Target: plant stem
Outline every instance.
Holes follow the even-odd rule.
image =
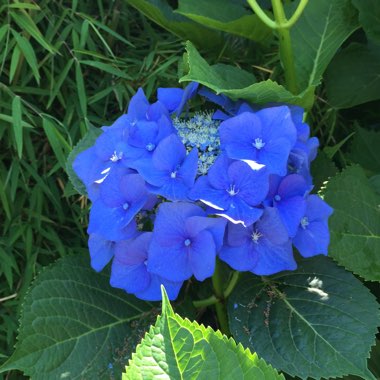
[[[256,0],[247,0],[252,9],[262,22],[272,29],[276,29],[277,26],[275,22],[269,17],[265,13],[257,2]]]
[[[194,307],[199,308],[201,308],[216,304],[216,303],[220,302],[218,298],[213,295],[209,297],[210,298],[194,301],[193,302]]]
[[[292,48],[290,34],[288,27],[288,22],[286,18],[282,2],[281,0],[272,0],[272,6],[277,27],[278,34],[279,40],[280,52],[280,56],[284,71],[285,75],[285,79],[288,90],[293,93],[297,93],[298,89],[295,70]],[[297,16],[299,17],[300,12]],[[301,11],[304,9],[302,7]]]
[[[220,330],[227,336],[231,336],[229,329],[227,313],[224,301],[224,290],[221,269],[221,264],[218,258],[216,260],[216,264],[214,273],[212,277],[212,282],[215,296],[219,299],[219,302],[215,304],[215,307]]]
[[[231,294],[237,283],[240,275],[240,272],[235,270],[228,285],[226,289],[225,290],[223,295],[225,299],[229,297],[230,293]]]

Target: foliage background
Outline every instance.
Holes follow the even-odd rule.
[[[109,125],[126,110],[129,99],[139,87],[143,87],[148,98],[152,99],[157,86],[176,86],[184,70],[182,57],[184,41],[156,25],[124,1],[56,1],[44,0],[37,3],[3,2],[0,6],[0,215],[1,225],[0,252],[0,360],[4,360],[13,352],[21,302],[36,273],[60,257],[87,252],[86,230],[88,207],[86,199],[78,195],[68,180],[65,168],[66,157],[75,145],[91,126]],[[379,73],[378,60],[372,58],[376,54],[363,29],[357,29],[327,68],[323,85],[316,90],[317,101],[308,114],[308,121],[312,127],[312,134],[318,136],[324,149],[313,168],[318,185],[341,169],[352,163],[361,163],[368,177],[375,175],[379,163],[376,148],[368,145],[368,141],[379,141],[379,85],[370,75],[372,70],[363,70],[363,61],[354,63],[358,55],[349,56],[355,48]],[[279,62],[277,45],[272,37],[263,34],[264,46],[243,37],[226,34],[209,44],[201,44],[194,35],[194,43],[208,63],[223,63],[244,69],[254,74],[258,80],[283,80]],[[359,81],[355,94],[363,89],[359,80],[367,75],[372,86],[361,98],[353,97],[347,101],[347,83],[336,75],[343,70],[339,62],[350,62],[343,67],[353,78]],[[379,299],[380,295],[379,282],[365,283]],[[9,373],[7,378],[20,378],[20,373]],[[379,37],[374,29],[375,40]]]

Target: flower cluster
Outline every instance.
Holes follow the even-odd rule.
[[[305,257],[327,253],[329,235],[327,220],[333,211],[318,195],[309,195],[312,188],[310,163],[316,156],[318,140],[309,136],[309,126],[302,121],[303,110],[297,107],[281,105],[255,110],[245,102],[234,102],[222,96],[216,96],[192,83],[185,89],[158,89],[157,102],[150,104],[140,88],[132,99],[127,112],[110,127],[103,127],[103,132],[93,146],[78,155],[72,166],[85,185],[92,204],[88,229],[91,266],[99,272],[112,260],[110,284],[146,300],[161,300],[160,283],[165,286],[170,299],[175,299],[183,283],[193,275],[200,282],[213,275],[217,256],[236,270],[268,275],[284,270],[293,270],[297,267],[293,255],[293,246]],[[197,92],[223,108],[211,113],[197,113],[184,117],[180,116],[189,101]]]

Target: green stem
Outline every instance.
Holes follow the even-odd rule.
[[[267,15],[262,9],[256,0],[247,0],[252,9],[255,13],[260,19],[260,20],[270,28],[272,29],[276,29],[277,27],[276,22],[275,22],[269,17]]]
[[[224,298],[227,299],[232,292],[236,285],[239,279],[240,273],[239,271],[234,271],[234,272],[228,285],[223,294]]]
[[[215,306],[217,317],[219,323],[219,327],[223,334],[230,336],[229,325],[228,323],[227,312],[224,301],[224,291],[222,275],[221,269],[221,263],[219,259],[216,259],[216,264],[214,273],[212,277],[212,282],[215,296],[219,299],[220,302],[216,303]]]
[[[298,89],[295,70],[292,48],[289,28],[286,27],[288,22],[286,18],[282,2],[281,0],[272,0],[272,6],[277,26],[278,35],[279,39],[280,51],[280,56],[284,71],[285,75],[285,79],[287,87],[292,93],[297,93]]]
[[[216,295],[213,295],[209,297],[210,298],[194,301],[193,302],[194,307],[199,308],[203,308],[212,305],[216,304],[216,303],[220,302],[219,299],[214,296]]]
[[[290,29],[298,20],[299,18],[302,14],[304,9],[308,3],[309,0],[301,0],[297,8],[292,16],[283,27]]]

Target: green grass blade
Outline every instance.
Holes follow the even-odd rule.
[[[21,100],[19,96],[15,96],[12,102],[12,107],[13,129],[15,138],[16,146],[19,158],[23,157],[22,156],[23,144],[23,139],[22,118],[22,111]]]

